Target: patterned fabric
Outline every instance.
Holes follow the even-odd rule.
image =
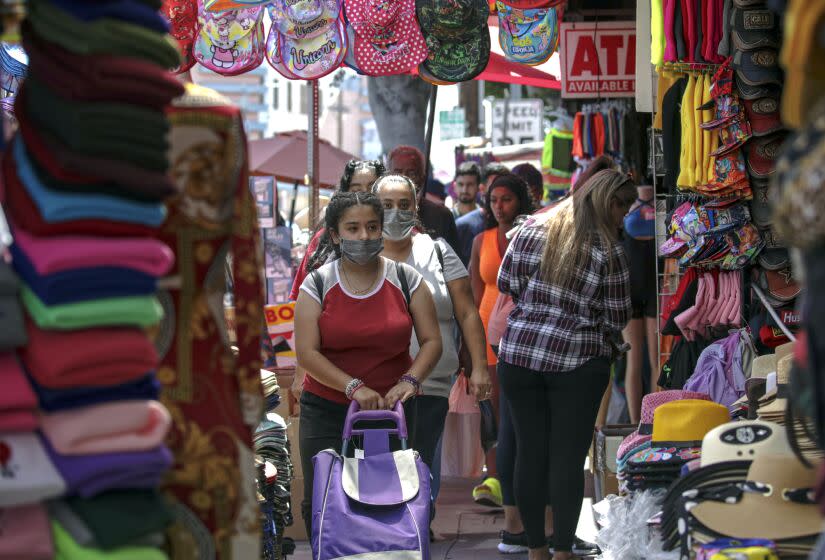
[[[164,483],[165,493],[176,500],[177,522],[169,531],[171,560],[232,559],[259,558],[260,533],[252,445],[252,430],[260,419],[263,400],[260,382],[260,341],[263,305],[260,241],[254,204],[247,186],[246,142],[239,110],[212,91],[189,84],[186,95],[174,102],[168,113],[172,125],[170,163],[180,193],[169,202],[169,216],[159,235],[176,253],[176,265],[159,296],[166,314],[155,341],[162,359],[157,376],[163,387],[161,400],[170,410],[174,425],[167,442],[175,457],[174,467]],[[226,283],[225,260],[231,250],[238,354],[233,359],[225,323],[223,304]]]
[[[563,372],[572,370],[597,357],[612,358],[612,349],[609,338],[622,330],[631,318],[631,307],[628,263],[622,246],[617,243],[609,254],[597,243],[593,244],[586,266],[576,269],[569,289],[550,284],[540,277],[540,265],[547,236],[543,221],[539,221],[522,229],[511,242],[502,263],[498,278],[499,290],[512,296],[516,305],[500,344],[499,359],[510,364],[538,371],[551,372]]]

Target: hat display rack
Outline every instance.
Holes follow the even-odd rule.
[[[642,492],[661,504],[659,513],[647,521],[658,538],[641,538],[649,548],[635,558],[668,551],[678,558],[824,558],[825,543],[814,553],[823,522],[816,499],[822,495],[823,441],[821,390],[812,397],[811,386],[822,386],[822,362],[815,366],[812,347],[825,348],[806,328],[825,324],[822,290],[805,291],[794,277],[800,262],[806,264],[803,277],[810,287],[825,281],[825,265],[821,265],[825,229],[811,225],[812,202],[823,200],[821,174],[812,173],[825,159],[825,103],[793,92],[813,118],[788,141],[786,127],[800,126],[799,107],[787,118],[778,112],[783,83],[779,70],[780,48],[787,85],[814,84],[825,72],[811,69],[814,54],[825,55],[825,3],[819,1],[813,15],[807,2],[791,2],[784,14],[773,13],[761,0],[733,0],[711,21],[724,23],[724,29],[703,19],[699,37],[687,26],[653,31],[653,62],[659,74],[658,122],[662,131],[665,168],[656,178],[659,257],[661,380],[674,384],[643,399],[641,425],[617,447],[621,500],[631,500]],[[692,421],[705,398],[723,406],[716,426],[698,426]],[[685,3],[662,1],[659,26],[673,21],[674,10],[691,9]],[[783,37],[778,29],[780,19],[807,39]],[[791,260],[788,247],[804,247],[812,258]],[[788,53],[791,49],[802,49],[802,59]],[[609,553],[612,543],[598,542]],[[804,160],[809,172],[797,171]]]
[[[198,64],[221,75],[235,75],[250,71],[266,61],[284,77],[295,80],[316,80],[345,65],[367,76],[416,74],[433,85],[446,85],[473,79],[486,69],[490,53],[490,40],[487,22],[491,8],[486,0],[462,0],[439,6],[432,0],[303,0],[296,2],[289,0],[163,0],[163,10],[183,51],[183,62],[177,71],[184,72]],[[543,63],[557,50],[560,36],[559,29],[566,0],[537,0],[529,3],[519,0],[501,0],[493,7],[499,19],[499,41],[506,59],[532,67]]]
[[[665,165],[664,174],[656,177],[659,257],[665,261],[658,276],[660,308],[660,353],[665,372],[661,379],[687,380],[689,374],[672,368],[691,369],[706,344],[695,340],[685,331],[697,326],[696,310],[710,310],[724,301],[738,300],[740,314],[700,313],[705,335],[725,336],[724,326],[748,327],[757,351],[764,352],[788,341],[799,325],[795,305],[799,292],[787,251],[771,226],[769,179],[774,173],[778,148],[787,134],[777,105],[782,81],[778,66],[778,49],[782,40],[778,14],[773,14],[761,0],[736,0],[714,15],[702,13],[699,36],[687,27],[664,28],[652,57],[659,75],[659,116]],[[671,1],[662,3],[662,24],[684,15]],[[739,276],[739,282],[730,282],[731,270]],[[693,277],[684,273],[695,268]],[[710,3],[706,10],[717,9]]]

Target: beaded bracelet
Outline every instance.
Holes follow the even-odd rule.
[[[409,384],[418,392],[421,385],[419,380],[413,376],[409,374],[405,374],[400,377],[399,382],[405,382]]]
[[[353,378],[347,385],[345,389],[345,395],[349,400],[353,400],[354,395],[357,391],[359,389],[365,385],[361,379]]]

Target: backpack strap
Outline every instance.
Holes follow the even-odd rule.
[[[400,262],[396,261],[395,263],[396,271],[402,291],[409,311],[409,304],[410,306],[411,297],[408,280],[405,273],[403,268]]]
[[[311,278],[314,283],[319,299],[321,302],[321,306],[323,309],[323,300],[324,296],[323,289],[323,280],[320,274],[317,269],[310,273]]]
[[[441,249],[437,239],[434,242],[434,248],[441,270],[442,277],[444,277],[444,260],[443,253]]]

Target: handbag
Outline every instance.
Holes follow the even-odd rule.
[[[481,476],[484,459],[483,451],[480,444],[481,438],[481,414],[478,404],[469,392],[467,376],[459,375],[451,390],[449,398],[449,410],[445,424],[442,448],[442,476],[450,477],[477,478]]]
[[[506,328],[509,316],[515,305],[511,296],[500,292],[491,312],[487,330],[487,335],[488,343],[492,346],[498,346]]]

